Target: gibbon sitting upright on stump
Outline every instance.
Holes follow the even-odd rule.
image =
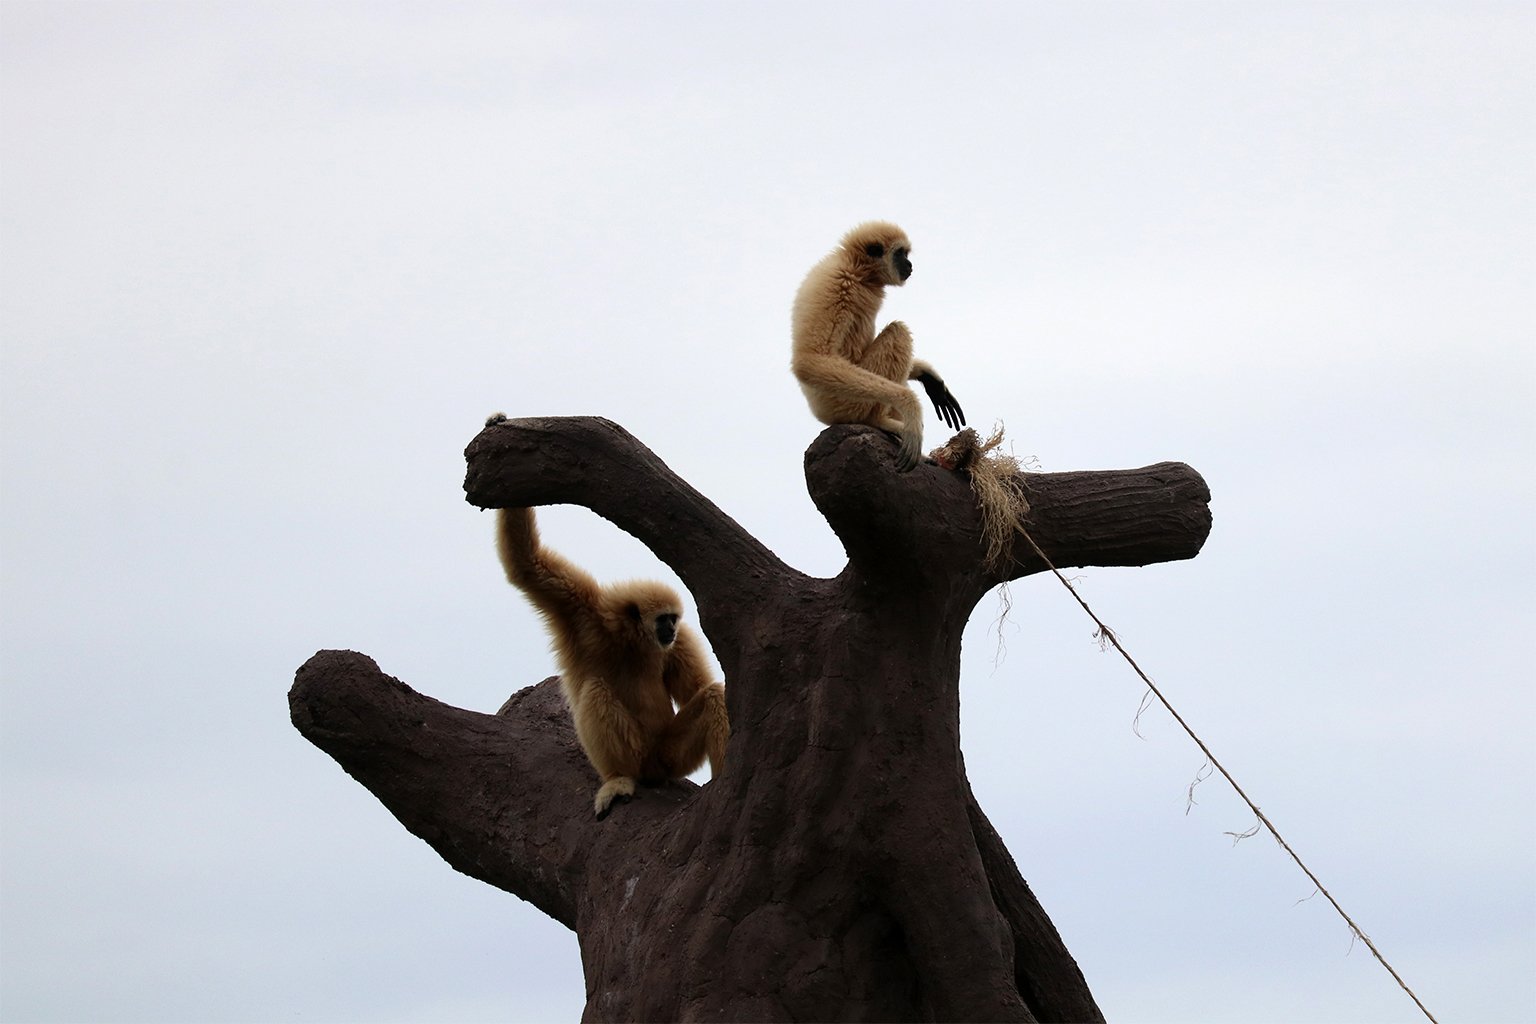
[[[625,801],[634,794],[637,780],[650,782],[686,777],[708,758],[713,774],[720,772],[730,729],[722,684],[711,681],[701,643],[689,626],[680,623],[681,605],[676,592],[661,582],[641,580],[603,586],[559,554],[541,545],[532,508],[512,508],[498,511],[498,549],[508,580],[522,590],[545,620],[561,672],[561,685],[583,750],[603,781],[593,801],[597,818],[605,818],[615,800]]]
[[[897,435],[901,442],[896,468],[903,473],[917,466],[922,450],[922,411],[915,393],[905,384],[909,379],[921,382],[943,420],[954,430],[964,425],[964,412],[930,364],[913,358],[912,336],[903,322],[893,321],[876,335],[874,325],[887,285],[902,286],[911,273],[910,243],[900,228],[886,222],[867,222],[847,232],[839,247],[812,268],[797,292],[792,315],[793,350],[792,368],[816,417],[826,424],[864,423]]]

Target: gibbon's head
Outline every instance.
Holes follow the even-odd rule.
[[[894,224],[881,221],[871,221],[859,225],[845,235],[842,244],[845,251],[859,268],[880,285],[902,286],[914,269],[910,259],[911,244],[904,232]]]
[[[612,589],[612,597],[625,620],[631,627],[638,642],[651,644],[663,651],[669,650],[676,639],[681,612],[681,604],[675,592],[664,584],[653,581],[634,581],[615,585]]]

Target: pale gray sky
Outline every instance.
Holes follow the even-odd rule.
[[[455,873],[288,724],[285,694],[295,668],[320,647],[354,647],[426,694],[483,711],[553,670],[536,619],[499,575],[487,517],[462,502],[462,450],[487,414],[601,414],[620,422],[793,565],[835,574],[842,552],[804,492],[800,455],[818,430],[787,370],[789,303],[803,273],[857,220],[891,218],[914,238],[915,278],[887,300],[981,428],[1004,421],[1016,453],[1054,471],[1187,460],[1211,483],[1215,526],[1204,554],[1186,564],[1077,573],[1084,594],[1443,1021],[1536,1019],[1536,704],[1527,652],[1536,622],[1536,65],[1529,3],[1205,3],[932,5],[7,3],[0,7],[0,223],[3,689],[0,711],[0,1016],[9,1021],[537,1021],[576,1018],[584,995],[575,937],[517,899]],[[1053,580],[1016,583],[998,662],[997,602],[980,606],[964,651],[964,748],[974,787],[1113,1021],[1412,1021],[1415,1009],[1312,889],[1271,840],[1229,841],[1253,820],[1216,778],[1184,800],[1202,756],[1159,710],[1131,726],[1143,689]],[[666,574],[639,544],[583,509],[546,512],[548,539],[602,577]]]

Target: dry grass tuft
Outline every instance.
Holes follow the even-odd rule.
[[[968,474],[982,513],[984,542],[987,547],[983,565],[989,572],[999,569],[1010,551],[1015,533],[1021,531],[1030,509],[1023,487],[1020,464],[1014,456],[997,450],[1003,439],[1003,428],[999,425],[985,442],[974,429],[966,428],[929,455],[942,468]]]

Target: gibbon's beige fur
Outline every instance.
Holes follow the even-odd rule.
[[[913,358],[912,336],[904,323],[894,320],[876,334],[874,321],[883,301],[885,286],[902,286],[912,272],[910,241],[898,226],[874,220],[851,229],[835,250],[811,269],[797,292],[792,315],[793,350],[792,369],[816,417],[826,424],[862,423],[893,433],[901,440],[896,467],[903,473],[916,467],[922,453],[922,411],[916,395],[906,383],[909,379],[921,382],[942,418],[955,430],[964,425],[964,414],[932,365]]]
[[[561,672],[561,685],[582,747],[603,781],[593,801],[597,818],[605,818],[615,800],[625,801],[634,794],[637,781],[656,781],[686,777],[708,758],[713,774],[721,771],[729,730],[723,685],[710,680],[702,644],[690,627],[679,622],[682,608],[677,594],[663,583],[645,580],[599,585],[591,576],[540,542],[532,508],[511,508],[498,511],[498,549],[508,580],[522,590],[545,620]]]

